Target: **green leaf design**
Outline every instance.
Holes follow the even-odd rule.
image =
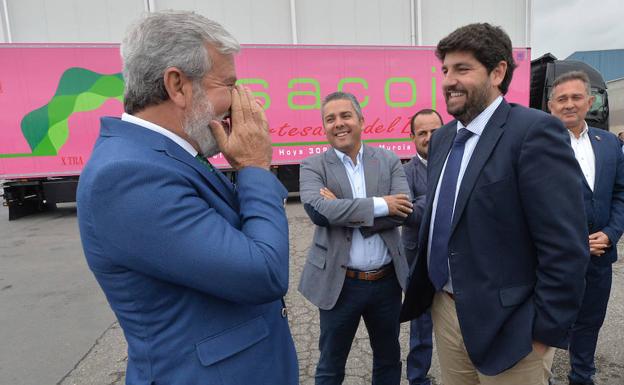
[[[111,74],[100,74],[84,68],[75,67],[68,69],[62,74],[55,94],[47,104],[32,111],[24,116],[21,122],[22,133],[33,153],[17,154],[0,154],[0,158],[10,158],[28,156],[55,156],[67,141],[69,134],[68,120],[75,113],[96,110],[109,99],[123,100],[124,81],[121,73]]]

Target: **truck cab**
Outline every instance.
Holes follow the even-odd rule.
[[[607,86],[605,81],[600,73],[593,67],[583,62],[574,60],[559,60],[549,53],[531,61],[531,66],[530,107],[550,113],[548,106],[548,99],[554,80],[560,75],[564,73],[577,70],[585,72],[590,79],[592,95],[595,96],[595,100],[586,117],[588,125],[609,131],[609,112]]]

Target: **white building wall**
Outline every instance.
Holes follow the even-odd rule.
[[[269,44],[292,44],[292,34],[290,18],[290,0],[284,0],[187,0],[152,0],[155,10],[173,9],[192,10],[220,23],[242,43]]]
[[[64,43],[69,42],[120,42],[129,23],[145,10],[143,0],[108,0],[104,1],[80,0],[7,0],[13,43],[44,42]]]
[[[415,42],[425,45],[434,45],[443,37],[459,26],[472,22],[485,21],[502,26],[511,37],[513,45],[517,47],[530,46],[531,0],[207,0],[0,0],[0,6],[6,1],[10,22],[12,41],[16,43],[39,42],[61,43],[66,42],[120,42],[128,25],[146,10],[181,9],[192,10],[218,21],[234,34],[241,43],[262,44],[292,44],[296,39],[299,44],[411,45],[413,30]],[[8,38],[3,19],[0,23],[0,41],[7,42]],[[297,30],[291,30],[294,23]]]
[[[410,45],[410,0],[405,0],[296,0],[296,10],[299,42],[305,44],[357,44],[382,45]]]
[[[438,41],[460,26],[476,22],[485,22],[503,27],[510,37],[514,47],[530,47],[530,5],[531,0],[518,1],[509,0],[421,0],[422,16],[422,45],[436,45]]]

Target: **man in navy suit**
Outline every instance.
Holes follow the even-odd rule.
[[[579,70],[561,74],[553,83],[548,104],[552,114],[560,119],[568,129],[571,145],[583,174],[583,190],[589,235],[590,261],[585,277],[586,287],[581,309],[572,330],[569,347],[571,369],[569,373],[569,385],[594,385],[593,378],[596,371],[594,357],[599,331],[605,318],[612,280],[612,264],[617,258],[617,243],[624,229],[624,158],[618,138],[612,133],[588,126],[584,119],[594,101],[588,76]]]
[[[236,40],[217,23],[193,13],[170,11],[149,14],[130,29],[121,46],[125,85],[124,112],[122,118],[102,118],[100,136],[80,179],[77,198],[80,233],[87,261],[118,319],[128,343],[127,384],[203,385],[208,384],[298,384],[298,367],[282,297],[288,289],[288,226],[283,203],[287,192],[269,170],[272,151],[264,111],[246,88],[237,86],[233,55],[240,49]],[[236,188],[204,159],[220,151],[238,173]],[[222,120],[231,114],[231,129],[224,129]]]
[[[416,147],[416,155],[404,165],[404,169],[414,204],[412,215],[408,217],[402,229],[402,242],[408,263],[412,265],[416,258],[419,230],[425,203],[427,184],[427,169],[428,147],[431,136],[436,129],[443,125],[443,121],[439,113],[431,109],[422,109],[412,116],[410,123],[410,136]],[[427,374],[430,368],[432,355],[432,324],[430,312],[428,311],[410,322],[410,338],[409,351],[406,361],[406,371],[410,385],[430,385],[431,381]]]
[[[442,86],[449,114],[456,119],[437,130],[431,139],[428,160],[428,188],[416,262],[412,267],[401,316],[402,321],[416,318],[431,307],[431,311],[443,383],[447,385],[481,384],[530,385],[547,384],[555,346],[565,349],[569,330],[576,318],[584,290],[584,276],[588,261],[587,231],[583,205],[580,175],[564,126],[559,120],[545,113],[507,102],[503,98],[509,87],[515,66],[510,38],[502,29],[483,23],[461,27],[439,42],[436,53],[442,62],[443,81]]]

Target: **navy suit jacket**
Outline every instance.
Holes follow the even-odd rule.
[[[418,237],[423,214],[424,210],[427,186],[427,166],[415,155],[411,160],[404,165],[404,169],[412,198],[413,208],[412,214],[406,219],[402,230],[401,237],[407,261],[411,267],[416,257],[418,242]]]
[[[584,291],[584,277],[589,259],[588,236],[584,211],[579,167],[569,143],[567,130],[559,120],[545,113],[503,101],[485,127],[464,174],[457,198],[449,243],[449,259],[456,309],[466,349],[475,367],[485,375],[495,375],[511,367],[532,351],[532,341],[536,340],[551,346],[566,348],[568,331],[576,318]],[[428,160],[428,186],[424,217],[420,233],[418,258],[413,267],[401,314],[402,322],[415,318],[431,306],[434,290],[427,273],[427,246],[434,193],[446,158],[456,134],[456,120],[435,131],[431,139]]]
[[[601,257],[593,257],[593,263],[610,264],[617,260],[617,243],[621,236],[624,229],[624,154],[619,141],[615,135],[609,132],[595,128],[589,126],[588,133],[595,157],[595,175],[594,190],[592,191],[583,176],[583,189],[588,228],[590,234],[599,231],[605,232],[612,244]]]
[[[93,153],[80,178],[77,195],[78,218],[82,242],[87,261],[118,319],[128,343],[127,384],[203,385],[208,384],[298,384],[298,372],[296,355],[287,320],[281,316],[281,298],[288,288],[288,226],[283,206],[286,190],[270,172],[252,166],[239,171],[237,189],[218,171],[211,172],[181,147],[165,136],[136,125],[111,118],[103,118],[100,136],[95,145]]]

